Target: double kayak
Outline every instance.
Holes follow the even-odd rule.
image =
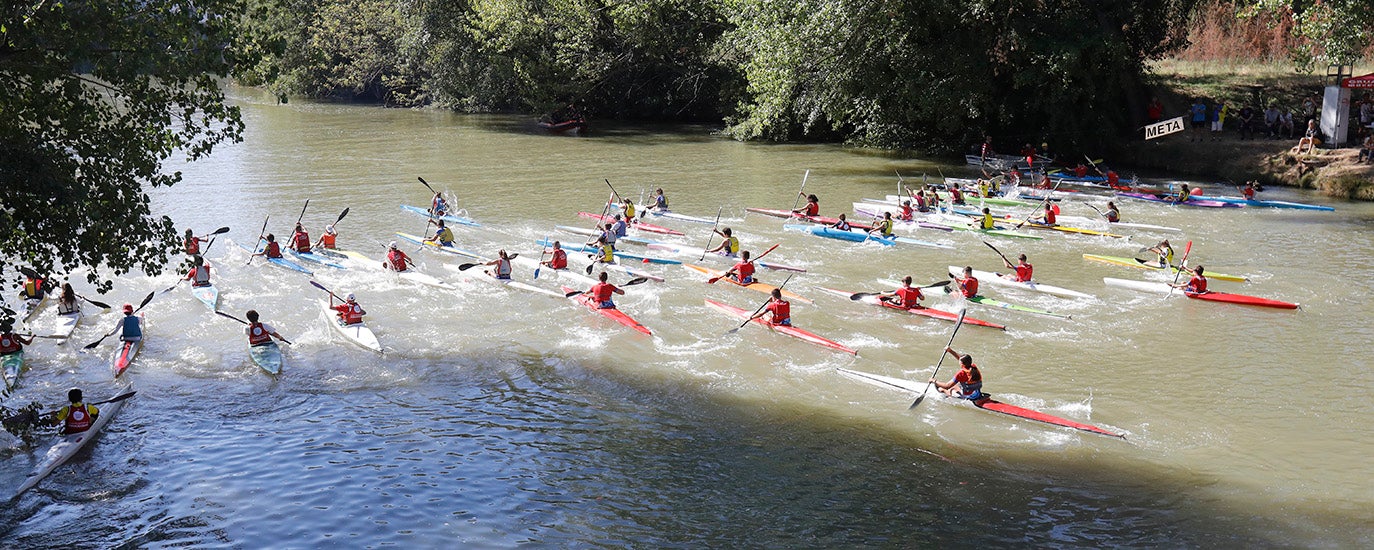
[[[1130,198],[1152,202],[1206,208],[1237,208],[1241,206],[1240,204],[1231,203],[1200,199],[1191,198],[1183,202],[1178,202],[1172,197],[1156,195],[1155,194],[1131,192],[1117,192],[1116,196]]]
[[[488,271],[475,268],[470,268],[468,278],[497,285],[546,295],[562,299],[565,295],[551,290],[542,288],[511,279],[499,279]]]
[[[1036,240],[1042,240],[1043,237],[1006,229],[983,229],[973,227],[974,220],[967,217],[947,214],[930,214],[925,217],[926,221],[954,230],[975,232],[987,235]]]
[[[616,250],[613,257],[637,261],[642,263],[675,265],[683,263],[679,260],[647,256],[624,252]],[[600,249],[583,244],[569,243],[561,243],[561,247],[566,251],[581,252],[592,254],[600,254]],[[538,239],[535,244],[545,247],[552,247],[552,241],[547,239]]]
[[[1096,434],[1125,439],[1125,435],[1094,425],[1082,423],[1033,410],[1008,404],[992,399],[988,393],[978,400],[951,398],[939,391],[932,389],[933,385],[926,381],[920,382],[847,369],[837,368],[838,372],[851,378],[880,387],[901,390],[919,396],[933,391],[941,402],[955,405],[966,402],[980,409],[1024,419]]]
[[[349,341],[366,349],[379,353],[384,352],[376,336],[364,322],[345,325],[337,314],[338,312],[332,308],[329,300],[323,300],[322,304],[327,316],[327,322],[331,325]]]
[[[1210,291],[1199,294],[1189,293],[1176,289],[1165,283],[1129,280],[1109,278],[1104,278],[1104,283],[1109,286],[1153,293],[1179,295],[1198,300],[1236,304],[1283,309],[1299,309],[1299,304],[1246,295]]]
[[[570,298],[606,317],[646,335],[652,335],[651,331],[627,314],[617,308],[601,308],[589,294],[583,292]],[[561,288],[565,294],[575,292],[578,290],[563,285]]]
[[[890,212],[893,214],[894,228],[907,230],[930,229],[948,232],[953,231],[949,226],[924,221],[900,219],[901,207],[890,205],[878,200],[878,202],[866,202],[852,203],[854,212],[858,216],[880,218],[886,213]],[[867,201],[877,201],[877,199],[863,199]],[[920,213],[913,209],[913,215]]]
[[[1090,294],[1050,285],[1038,283],[1034,281],[1022,282],[1006,278],[1000,273],[974,270],[973,275],[981,282],[997,285],[1017,288],[1071,298],[1085,298],[1092,299],[1097,297]],[[963,268],[958,266],[948,266],[949,272],[953,275],[962,273]]]
[[[684,236],[685,234],[679,231],[668,228],[634,220],[627,220],[628,227],[642,231],[669,235]],[[613,217],[589,212],[578,212],[579,217],[599,220],[604,223],[612,223],[615,221]]]
[[[1252,199],[1246,199],[1242,197],[1216,196],[1206,196],[1205,199],[1216,202],[1231,203],[1241,205],[1248,207],[1258,207],[1320,211],[1335,211],[1334,207],[1284,201]]]
[[[441,219],[447,223],[464,225],[472,227],[480,227],[479,223],[469,218],[452,215],[447,215],[435,217],[425,208],[409,205],[400,205],[400,209],[431,219]]]
[[[279,267],[307,274],[313,275],[313,272],[305,267],[295,262],[282,257],[276,258],[272,258],[264,256],[269,263]],[[239,246],[251,253],[256,254],[261,252],[261,248],[256,248],[240,243]],[[266,241],[258,241],[261,244]]]
[[[746,208],[746,212],[752,212],[779,218],[800,220],[815,224],[826,225],[832,225],[838,222],[838,218],[834,218],[821,216],[810,216],[787,210],[756,208]],[[853,227],[865,230],[869,230],[873,228],[871,225],[851,222]]]
[[[279,347],[274,341],[270,341],[264,344],[249,346],[249,355],[253,363],[269,374],[276,375],[280,373],[282,366],[282,355]]]
[[[701,266],[690,264],[683,264],[684,267],[707,275],[712,278],[720,277],[717,282],[725,282],[733,285],[771,295],[771,291],[779,287],[755,281],[749,284],[742,284],[729,277],[723,277],[723,271],[713,269]],[[813,301],[785,289],[780,289],[783,297],[809,304]]]
[[[27,368],[25,361],[24,352],[22,350],[0,356],[0,368],[3,368],[3,376],[6,390],[13,389],[18,383],[19,377]]]
[[[937,243],[896,236],[886,237],[870,234],[863,230],[855,229],[845,230],[819,225],[793,224],[786,224],[783,229],[806,232],[816,236],[853,242],[874,242],[887,246],[893,246],[900,243],[939,249],[953,249],[954,247]]]
[[[818,287],[819,290],[835,295],[852,299],[854,295],[863,294],[857,301],[868,304],[905,312],[916,315],[953,322],[957,322],[958,314],[919,305],[911,308],[905,308],[879,298],[873,293],[857,293],[825,287]],[[965,324],[980,326],[1002,330],[1006,330],[1007,326],[966,316],[964,320]]]
[[[1166,269],[1152,261],[1140,260],[1142,259],[1088,254],[1082,254],[1085,260],[1094,261],[1149,270],[1163,271]],[[1204,270],[1204,276],[1211,279],[1235,282],[1245,282],[1249,280],[1245,277],[1213,272]],[[1170,266],[1169,273],[1177,273],[1181,270],[1176,266]]]
[[[405,233],[398,232],[394,234],[403,241],[418,245],[423,249],[438,252],[473,259],[482,259],[483,257],[478,253],[462,249],[452,246],[444,246],[433,240],[427,240],[422,237]]]
[[[752,322],[769,328],[774,331],[834,350],[853,355],[857,355],[857,351],[833,341],[796,327],[784,325],[774,325],[761,318],[752,319]],[[707,299],[705,304],[739,319],[748,319],[753,313],[737,307]]]
[[[641,206],[639,213],[641,219],[647,214],[666,219],[671,219],[680,221],[710,225],[716,225],[716,220],[698,217],[677,213],[666,209],[646,208]],[[609,207],[614,210],[623,212],[623,208],[620,203],[610,202]]]
[[[1093,218],[1078,216],[1061,215],[1057,219],[1062,222],[1084,224],[1105,224],[1106,227],[1113,228],[1126,228],[1162,232],[1181,233],[1182,229],[1173,227],[1142,223],[1124,222],[1108,222],[1104,217]]]
[[[41,465],[32,471],[13,496],[18,496],[35,486],[48,475],[75,455],[100,433],[103,428],[117,415],[123,406],[126,398],[102,405],[99,409],[99,413],[87,430],[76,434],[59,435],[53,446],[49,448]],[[127,393],[128,385],[121,394]]]

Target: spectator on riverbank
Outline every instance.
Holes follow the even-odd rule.
[[[1318,145],[1322,142],[1320,138],[1320,131],[1315,120],[1313,119],[1308,121],[1308,127],[1304,136],[1299,142],[1296,148],[1296,154],[1304,154],[1304,150],[1309,153]]]
[[[1294,135],[1295,132],[1294,121],[1291,111],[1283,110],[1280,115],[1279,122],[1279,134],[1285,139],[1291,139]]]
[[[1207,106],[1201,97],[1198,97],[1190,108],[1192,133],[1190,137],[1190,142],[1195,141],[1204,140],[1204,134],[1207,124]]]
[[[1210,112],[1211,134],[1213,141],[1219,141],[1224,127],[1225,120],[1229,113],[1228,108],[1224,101],[1219,100]]]
[[[1363,163],[1365,162],[1374,163],[1374,134],[1369,134],[1365,139],[1359,153],[1358,162]]]
[[[1271,102],[1269,106],[1264,112],[1264,120],[1266,135],[1269,139],[1277,139],[1279,136],[1279,125],[1281,113],[1275,104]]]
[[[1243,140],[1253,136],[1256,111],[1252,106],[1246,105],[1240,111],[1238,115],[1239,123],[1239,129],[1240,139]]]
[[[1302,108],[1302,120],[1310,120],[1316,118],[1317,114],[1317,110],[1320,103],[1317,95],[1314,94],[1303,101]]]

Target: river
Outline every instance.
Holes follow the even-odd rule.
[[[139,392],[92,446],[0,512],[0,539],[5,547],[616,547],[1089,546],[1368,547],[1374,543],[1374,444],[1368,422],[1374,410],[1374,374],[1368,354],[1374,207],[1279,189],[1266,197],[1332,204],[1337,212],[1237,209],[1215,211],[1119,201],[1127,220],[1184,228],[1183,236],[1130,231],[1131,240],[1047,234],[1043,240],[988,239],[1006,254],[1028,253],[1041,281],[1095,294],[1096,300],[1071,300],[986,286],[989,295],[1073,315],[1069,321],[975,307],[968,314],[1007,325],[1007,332],[965,325],[953,344],[984,368],[988,391],[1004,401],[1126,433],[1124,440],[1071,431],[929,399],[910,411],[911,395],[865,385],[835,373],[839,367],[919,380],[928,377],[954,325],[884,310],[818,292],[819,286],[877,292],[879,277],[941,281],[949,264],[1001,270],[999,258],[972,233],[915,232],[956,250],[846,243],[783,230],[781,220],[744,212],[745,207],[791,208],[807,171],[805,190],[820,196],[823,215],[851,212],[849,203],[894,192],[897,170],[910,182],[969,169],[835,145],[744,144],[713,136],[709,128],[600,125],[590,137],[548,135],[525,118],[298,102],[282,106],[246,90],[233,91],[247,125],[246,139],[193,164],[171,163],[186,181],[152,193],[155,211],[201,233],[230,226],[208,252],[227,313],[255,308],[288,339],[284,372],[273,379],[248,362],[241,325],[214,315],[182,288],[149,304],[147,348],[122,379]],[[753,326],[726,335],[739,321],[702,305],[705,297],[753,310],[766,296],[704,279],[678,266],[644,266],[668,280],[631,287],[618,303],[655,332],[641,336],[567,300],[463,280],[454,260],[408,248],[425,272],[460,286],[461,293],[399,283],[382,271],[318,269],[315,280],[334,291],[356,293],[386,351],[381,356],[348,344],[328,326],[309,276],[248,261],[242,249],[269,215],[268,230],[283,238],[309,198],[303,221],[314,235],[346,209],[339,245],[379,257],[395,232],[422,233],[425,220],[397,208],[430,198],[417,176],[451,193],[482,228],[455,228],[460,246],[492,255],[499,247],[533,257],[545,235],[577,242],[554,225],[590,226],[577,211],[600,211],[611,185],[633,199],[662,186],[677,212],[722,220],[755,252],[782,242],[769,259],[809,268],[786,285],[816,303],[793,303],[795,323],[860,351],[854,358]],[[1212,282],[1213,288],[1301,303],[1297,312],[1218,304],[1105,287],[1102,277],[1166,280],[1164,275],[1083,260],[1082,253],[1129,256],[1161,237],[1193,245],[1189,263],[1250,277],[1250,283]],[[74,350],[102,335],[118,316],[92,311],[68,345],[42,340],[29,348],[31,369],[7,403],[61,405],[66,388],[79,384],[92,399],[112,395],[108,341],[90,354]],[[0,486],[17,487],[44,449],[22,449],[10,438]],[[174,277],[120,276],[106,302],[136,302]],[[674,241],[701,246],[710,226],[661,221],[688,234]],[[1063,214],[1093,216],[1080,202],[1066,201]],[[936,294],[929,303],[952,311],[956,299]],[[786,273],[760,270],[759,277],[777,284]]]

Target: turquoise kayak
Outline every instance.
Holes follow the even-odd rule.
[[[854,242],[875,242],[887,246],[892,246],[896,244],[908,244],[932,248],[953,249],[953,247],[937,243],[897,236],[889,237],[884,237],[876,235],[871,235],[861,230],[851,230],[847,231],[825,226],[802,224],[786,224],[783,229],[806,232],[816,236]]]
[[[285,252],[298,259],[338,269],[346,269],[346,267],[332,260],[325,256],[311,252],[303,253],[288,249]]]
[[[1334,207],[1284,201],[1263,200],[1255,199],[1246,199],[1242,197],[1210,196],[1202,196],[1201,198],[1207,200],[1224,203],[1230,203],[1243,205],[1249,207],[1260,207],[1322,211],[1335,211]]]
[[[617,258],[639,261],[645,263],[676,265],[684,263],[680,260],[646,256],[623,252],[617,249],[613,254]],[[596,254],[600,253],[599,249],[582,244],[570,243],[561,243],[561,247],[567,251],[575,251]],[[553,241],[546,239],[538,239],[535,244],[546,247],[551,247]]]
[[[260,345],[249,346],[249,355],[254,364],[258,366],[269,374],[276,375],[280,373],[282,365],[282,356],[279,346],[274,342],[269,341],[268,343]]]

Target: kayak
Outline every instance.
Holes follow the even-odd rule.
[[[967,402],[977,408],[1024,419],[1107,436],[1125,439],[1125,435],[1104,428],[1067,419],[997,401],[985,393],[983,398],[972,400],[949,397],[935,389],[936,396],[944,403],[957,405],[961,402]],[[933,385],[928,382],[921,382],[879,375],[837,367],[838,372],[851,378],[877,386],[901,390],[919,395],[929,392]]]
[[[747,285],[741,284],[736,281],[733,278],[723,277],[717,282],[727,282],[748,289],[768,294],[778,287],[756,281]],[[690,264],[683,264],[684,267],[694,270],[707,275],[713,278],[722,276],[724,271],[717,270],[701,266]],[[781,289],[781,295],[786,298],[809,304],[813,303],[813,301],[785,289]]]
[[[1206,196],[1205,200],[1243,205],[1249,207],[1262,207],[1288,209],[1295,209],[1319,211],[1335,211],[1334,207],[1292,202],[1254,199],[1246,199],[1242,197],[1214,196]]]
[[[638,261],[642,263],[675,265],[683,263],[680,260],[647,256],[624,252],[616,250],[613,257]],[[566,251],[582,252],[600,255],[600,249],[583,244],[571,243],[562,243],[562,248]],[[553,241],[546,239],[538,239],[535,244],[545,247],[551,247]]]
[[[33,317],[47,304],[51,293],[46,292],[38,298],[22,299],[17,306],[15,319],[22,323],[28,322]]]
[[[435,241],[427,240],[419,236],[398,232],[394,235],[403,240],[418,245],[427,250],[440,252],[473,259],[482,259],[483,257],[475,252],[470,251],[451,246],[442,246]]]
[[[273,340],[265,344],[249,346],[249,355],[253,363],[269,374],[276,375],[280,373],[282,366],[282,355],[279,347]]]
[[[821,216],[809,216],[787,210],[756,208],[746,208],[746,212],[752,212],[785,219],[796,219],[805,221],[816,224],[827,225],[833,225],[839,221],[838,218],[834,218]],[[863,223],[858,223],[850,222],[853,227],[866,230],[873,229],[871,225]]]
[[[57,314],[57,324],[54,330],[54,336],[61,338],[69,338],[74,331],[84,315],[79,308],[76,311],[64,314]]]
[[[139,314],[140,324],[140,328],[143,329],[143,335],[140,340],[132,341],[120,341],[120,345],[115,351],[111,360],[111,364],[114,375],[117,378],[124,373],[135,359],[143,346],[144,341],[147,337],[147,329],[146,320],[143,314]]]
[[[668,228],[634,220],[628,223],[629,227],[643,231],[662,234],[680,236],[684,236],[684,233]],[[601,220],[604,223],[611,223],[615,221],[613,217],[589,212],[579,212],[578,215],[585,218]]]
[[[52,472],[74,456],[99,434],[104,427],[117,415],[127,399],[101,405],[99,413],[86,431],[74,434],[59,435],[53,445],[49,448],[41,465],[29,474],[24,482],[15,493],[15,498],[36,485]],[[127,393],[129,387],[125,386],[120,394]]]
[[[662,210],[651,208],[643,208],[639,209],[641,220],[644,212],[652,215],[666,219],[671,219],[694,223],[699,223],[709,225],[716,225],[716,220],[686,215],[677,213],[670,210]],[[611,209],[618,211],[624,211],[620,203],[611,202],[609,205]]]
[[[1037,205],[1036,203],[1008,198],[998,197],[982,197],[978,196],[974,193],[965,193],[965,206],[985,206],[989,205],[998,206],[1028,207]],[[946,182],[966,182],[971,188],[976,188],[976,180],[957,178],[946,178]],[[897,195],[888,195],[889,200],[908,200],[909,198],[904,199]]]
[[[791,326],[770,324],[761,317],[751,320],[757,324],[770,328],[774,331],[834,350],[853,355],[857,355],[857,351],[843,345],[810,332]],[[752,312],[733,306],[707,299],[704,304],[740,319],[747,319],[751,316]]]
[[[979,281],[997,285],[1013,287],[1065,297],[1095,299],[1095,296],[1081,292],[1055,286],[1038,283],[1034,281],[1024,282],[1016,281],[1003,277],[1002,273],[974,270],[973,274]],[[954,274],[962,274],[963,267],[957,266],[949,266],[949,273]]]
[[[540,260],[523,254],[513,259],[512,263],[520,266],[539,271],[539,276],[543,278],[556,278],[588,287],[597,283],[597,280],[573,269],[566,268],[562,269],[554,269],[545,265],[541,267]],[[548,259],[547,253],[542,259]]]
[[[969,166],[984,166],[996,169],[1042,170],[1049,166],[1051,160],[1044,158],[1032,158],[1032,162],[1027,163],[1027,157],[1023,156],[997,154],[986,157],[967,153],[964,158]]]
[[[651,249],[682,255],[695,256],[702,259],[709,259],[728,262],[738,262],[738,256],[732,256],[717,252],[707,252],[703,248],[660,242],[652,242],[646,246]],[[754,263],[760,267],[775,270],[779,270],[795,272],[807,272],[806,268],[768,262],[758,261]]]
[[[1141,260],[1136,258],[1132,258],[1087,254],[1082,254],[1085,260],[1095,261],[1150,270],[1164,271],[1164,268],[1159,266],[1152,261]],[[1220,280],[1234,282],[1245,282],[1249,280],[1245,277],[1213,272],[1204,270],[1204,276],[1210,279]],[[1179,273],[1179,268],[1175,266],[1171,266],[1170,273]]]
[[[1071,316],[1007,302],[980,295],[969,297],[963,299],[971,303],[1024,313],[1068,320]],[[895,280],[881,279],[880,282],[895,288],[900,287],[901,283]],[[947,294],[952,294],[956,292],[952,285],[943,287],[943,291]]]
[[[203,303],[213,311],[217,310],[219,298],[219,290],[212,284],[202,286],[191,286],[190,291],[192,295]]]
[[[1181,203],[1177,202],[1171,198],[1167,198],[1152,194],[1131,192],[1116,192],[1117,196],[1173,205],[1179,205],[1195,207],[1212,208],[1237,208],[1241,206],[1240,204],[1230,203],[1200,199],[1190,199]]]
[[[547,295],[558,298],[563,298],[566,296],[557,292],[510,279],[499,279],[488,272],[486,270],[468,275],[469,278],[498,285]],[[469,272],[478,271],[478,268],[470,268]]]
[[[5,386],[7,390],[13,389],[17,385],[19,377],[26,369],[24,353],[22,350],[0,356],[0,365],[3,369],[3,374]]]
[[[585,292],[571,297],[574,300],[604,316],[646,335],[652,335],[651,331],[627,314],[617,308],[600,308],[591,296]],[[565,294],[577,291],[577,289],[565,286],[560,287]]]
[[[920,229],[930,229],[948,232],[953,231],[948,226],[915,220],[904,220],[898,219],[902,207],[887,204],[883,202],[866,202],[862,203],[852,203],[855,215],[876,218],[881,218],[883,213],[892,212],[894,216],[893,220],[895,229],[915,230]],[[876,201],[876,199],[863,199],[867,201]],[[917,212],[913,208],[913,213]]]
[[[951,230],[975,232],[988,235],[1037,240],[1042,240],[1043,237],[1006,229],[995,229],[987,230],[971,226],[973,220],[963,217],[945,214],[930,214],[925,217],[926,221],[946,227]]]
[[[1150,231],[1181,233],[1182,229],[1178,228],[1158,225],[1140,223],[1124,222],[1109,222],[1104,218],[1100,217],[1096,218],[1092,218],[1079,216],[1068,216],[1060,215],[1057,220],[1064,222],[1082,224],[1105,224],[1106,227],[1115,228],[1128,228],[1145,230]]]
[[[905,312],[915,315],[955,322],[957,322],[958,314],[923,306],[918,306],[911,308],[904,308],[899,305],[882,300],[874,295],[860,297],[859,302]],[[964,320],[965,324],[980,326],[1002,330],[1006,330],[1006,326],[966,316]],[[819,290],[847,298],[852,297],[855,293],[842,290],[824,287],[817,287]]]
[[[272,264],[287,269],[307,274],[313,275],[312,271],[299,264],[285,258],[265,258]],[[248,251],[255,254],[261,251],[260,250],[240,243],[239,246]]]
[[[449,223],[454,223],[474,227],[480,227],[481,224],[469,218],[447,214],[437,218]],[[399,206],[402,210],[414,213],[430,219],[437,219],[425,208],[404,204]]]
[[[328,300],[323,300],[322,304],[327,315],[327,322],[331,325],[348,340],[366,349],[379,353],[383,353],[383,349],[373,331],[363,322],[347,325],[343,324],[339,317],[336,310],[332,309]]]
[[[1013,223],[1024,224],[1024,226],[1039,229],[1050,230],[1094,236],[1103,236],[1117,238],[1124,238],[1124,235],[1115,234],[1088,229],[1056,224],[1057,225],[1050,225],[1039,222],[1014,219],[1008,218],[1006,223]]]
[[[337,269],[346,269],[344,266],[332,260],[325,256],[311,252],[300,252],[293,250],[287,249],[286,252],[295,258],[309,262],[318,264]]]
[[[1285,309],[1299,309],[1299,304],[1252,296],[1211,291],[1200,294],[1186,293],[1179,289],[1175,289],[1165,283],[1129,280],[1109,278],[1104,278],[1104,283],[1110,286],[1154,293],[1182,295],[1193,299],[1217,302]]]
[[[601,231],[592,229],[558,225],[555,229],[573,234],[591,237],[597,237],[601,235]],[[657,241],[630,236],[617,237],[617,243],[623,242],[638,245],[647,245]]]
[[[402,272],[396,272],[390,269],[382,267],[387,271],[396,275],[398,278],[416,283],[435,287],[447,290],[458,290],[458,288],[429,275],[419,272],[412,268]],[[334,251],[338,254],[343,257],[360,262],[363,266],[375,267],[381,263],[361,253],[353,251]]]
[[[901,237],[884,237],[876,235],[871,235],[862,230],[843,230],[831,227],[816,225],[794,224],[786,224],[783,229],[806,232],[816,236],[854,242],[874,242],[887,246],[893,246],[897,243],[944,249],[953,249],[954,247],[937,243]]]

